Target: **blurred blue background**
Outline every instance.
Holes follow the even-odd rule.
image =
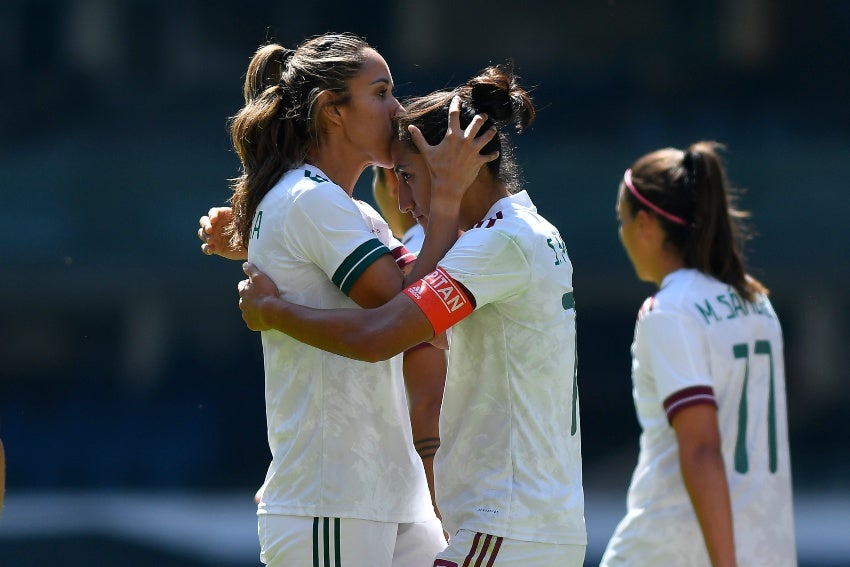
[[[352,31],[365,36],[388,60],[401,97],[457,84],[488,64],[513,58],[540,111],[535,126],[516,140],[528,187],[542,213],[560,228],[573,262],[579,318],[579,371],[590,565],[595,563],[624,507],[625,492],[637,453],[638,429],[631,400],[629,349],[636,309],[653,288],[636,280],[618,241],[613,202],[622,171],[638,156],[660,147],[711,138],[727,144],[727,168],[758,233],[747,249],[751,271],[768,285],[785,330],[790,427],[801,565],[850,565],[850,445],[850,348],[850,104],[850,3],[840,0],[715,0],[704,2],[473,2],[384,0],[305,2],[117,0],[5,0],[0,7],[0,175],[4,212],[0,227],[0,433],[7,452],[7,499],[0,527],[0,565],[118,565],[258,565],[253,496],[268,466],[259,339],[241,324],[235,287],[242,274],[239,264],[200,255],[196,219],[229,196],[226,180],[238,173],[238,161],[229,144],[224,122],[241,107],[241,86],[248,61],[259,44],[271,39],[290,46],[323,31]],[[355,195],[371,201],[368,175],[358,185]]]

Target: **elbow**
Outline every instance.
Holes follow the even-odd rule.
[[[357,358],[362,361],[373,363],[387,360],[398,354],[380,343],[373,342],[369,344],[364,344],[362,348],[358,350],[358,354]]]
[[[681,465],[683,469],[701,470],[711,467],[718,467],[722,469],[724,466],[724,462],[721,448],[719,442],[705,442],[686,448],[680,447],[680,455]]]

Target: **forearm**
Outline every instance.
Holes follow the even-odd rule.
[[[354,359],[371,362],[387,359],[429,338],[421,326],[409,326],[404,324],[404,317],[389,310],[379,308],[370,310],[354,309],[316,309],[291,303],[277,297],[270,297],[259,303],[258,310],[263,328],[277,330],[301,342],[332,353]]]
[[[438,264],[458,239],[459,229],[459,218],[460,200],[456,198],[432,199],[425,239],[416,261],[409,273],[405,275],[404,282],[405,287],[418,280],[435,270]]]
[[[422,344],[405,352],[403,365],[404,377],[410,405],[410,417],[414,446],[422,461],[431,494],[432,502],[436,508],[436,502],[434,494],[433,465],[433,458],[440,445],[439,426],[439,419],[447,365],[445,351],[426,344]]]
[[[718,446],[704,445],[680,451],[680,466],[684,482],[687,489],[696,515],[699,522],[713,567],[736,566],[733,521],[729,490],[722,455]]]

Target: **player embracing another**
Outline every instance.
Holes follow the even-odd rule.
[[[520,565],[524,567],[582,566],[586,544],[581,473],[581,453],[576,361],[576,315],[572,281],[572,266],[559,231],[538,213],[528,193],[523,190],[506,128],[513,125],[522,132],[536,114],[529,94],[518,84],[511,66],[489,67],[461,87],[405,101],[405,111],[398,115],[400,140],[393,146],[393,159],[399,183],[399,205],[426,227],[425,244],[415,266],[428,272],[384,305],[373,309],[314,309],[284,300],[274,285],[251,264],[245,266],[249,279],[240,283],[240,305],[249,328],[259,330],[275,329],[314,346],[360,360],[384,360],[452,328],[448,372],[440,419],[441,445],[434,459],[436,499],[446,530],[452,535],[448,549],[436,555],[435,567]],[[500,133],[480,148],[481,155],[496,156],[468,180],[458,165],[464,154],[456,148],[465,135],[489,131],[492,124]],[[453,240],[442,254],[428,242],[448,236]]]

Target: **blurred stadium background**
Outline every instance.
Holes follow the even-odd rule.
[[[637,283],[617,239],[613,200],[621,172],[635,157],[655,148],[708,138],[726,142],[730,178],[741,188],[758,235],[747,251],[751,268],[770,288],[784,327],[800,565],[850,565],[850,418],[850,294],[850,194],[850,3],[840,0],[715,0],[704,2],[473,2],[386,0],[305,2],[117,0],[5,0],[0,6],[0,185],[6,212],[0,226],[0,433],[7,452],[7,499],[0,527],[0,565],[110,565],[258,565],[253,497],[267,466],[259,340],[241,324],[235,290],[241,266],[199,254],[196,218],[228,198],[227,178],[236,175],[238,160],[229,147],[224,121],[240,107],[243,72],[254,49],[268,38],[289,46],[327,30],[361,33],[387,57],[401,96],[454,85],[489,63],[514,58],[525,84],[533,86],[539,112],[536,127],[516,140],[530,190],[543,213],[561,228],[573,262],[579,314],[579,366],[590,564],[594,564],[623,509],[625,491],[637,452],[637,434],[629,381],[629,348],[636,309],[651,287]],[[370,201],[368,179],[362,179],[355,194]]]

